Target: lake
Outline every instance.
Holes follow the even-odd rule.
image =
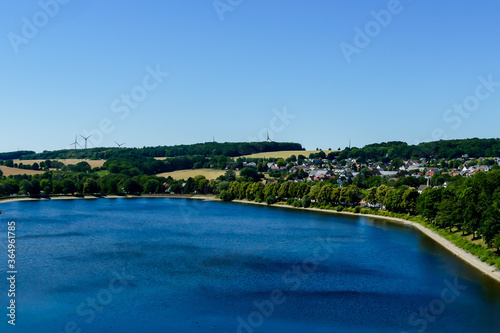
[[[16,327],[7,324],[9,282],[3,277],[0,286],[0,332],[341,332],[500,332],[500,284],[475,270],[411,227],[374,219],[241,204],[181,199],[153,198],[121,199],[113,199],[13,202],[0,205],[5,214],[0,216],[2,234],[7,235],[7,221],[16,221],[17,270],[16,283]],[[7,276],[7,256],[3,255],[1,264],[3,276]],[[1,238],[1,252],[7,253],[6,237]]]

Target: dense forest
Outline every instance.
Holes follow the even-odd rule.
[[[459,158],[465,155],[475,158],[482,157],[496,157],[500,156],[500,139],[482,139],[472,138],[474,139],[452,140],[444,140],[433,142],[421,143],[417,145],[408,145],[407,143],[398,141],[366,145],[362,148],[347,148],[341,152],[339,159],[356,158],[362,161],[366,160],[381,161],[389,161],[398,158],[403,160],[424,158],[443,159],[450,159]]]
[[[189,156],[198,155],[207,157],[210,156],[220,156],[233,157],[263,152],[291,150],[303,150],[302,145],[297,143],[277,142],[234,142],[226,143],[209,142],[187,145],[165,146],[135,148],[100,148],[78,149],[71,149],[52,151],[45,151],[41,153],[37,153],[29,151],[6,153],[0,154],[0,160],[17,159],[27,160],[32,159],[91,159],[96,160],[114,158],[118,158],[124,156],[151,157],[168,157]]]

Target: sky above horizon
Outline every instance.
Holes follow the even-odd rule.
[[[88,147],[116,146],[115,141],[133,147],[200,143],[215,140],[220,142],[261,141],[268,135],[275,141],[301,143],[306,149],[347,147],[350,138],[353,146],[388,141],[404,141],[412,144],[442,139],[497,138],[500,115],[500,40],[499,1],[471,1],[392,0],[388,1],[208,0],[95,1],[42,0],[38,1],[10,1],[2,3],[0,14],[1,43],[0,88],[2,119],[0,135],[0,151],[69,149],[77,134],[79,144],[84,146],[83,136],[89,136]]]

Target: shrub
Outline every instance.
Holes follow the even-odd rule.
[[[277,201],[276,197],[271,195],[270,194],[267,198],[266,196],[266,201],[265,199],[266,204],[271,205],[276,203]]]
[[[311,206],[311,200],[309,196],[305,195],[304,195],[301,201],[302,207],[306,208]]]
[[[219,196],[222,201],[232,201],[234,199],[232,195],[229,191],[223,190],[222,190]]]

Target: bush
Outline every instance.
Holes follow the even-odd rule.
[[[306,208],[310,207],[311,203],[311,200],[309,196],[306,195],[305,194],[301,200],[302,207]]]
[[[266,199],[266,201],[265,199],[266,204],[271,205],[276,203],[277,201],[276,197],[271,195],[269,195]]]
[[[336,210],[340,212],[342,212],[344,209],[344,207],[340,205],[338,206],[337,206]]]
[[[355,208],[355,213],[359,214],[361,211],[361,207],[357,206]]]
[[[222,190],[219,196],[219,198],[223,201],[227,201],[225,202],[232,201],[234,199],[232,195],[229,191],[223,190]]]

